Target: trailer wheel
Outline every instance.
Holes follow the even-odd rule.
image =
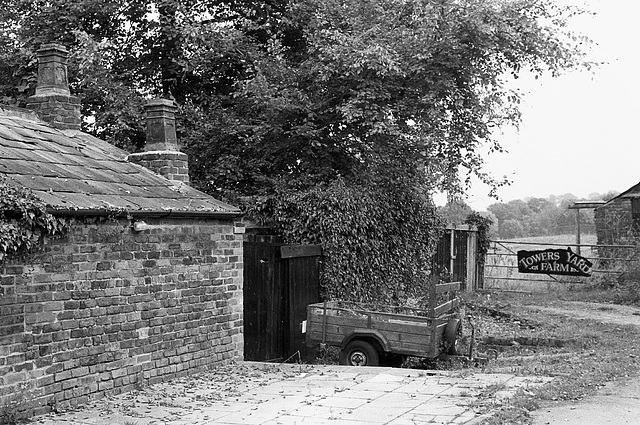
[[[377,352],[373,346],[367,342],[359,340],[352,341],[340,352],[339,361],[341,365],[358,366],[378,366],[379,362],[379,357]]]
[[[445,354],[450,355],[458,355],[458,339],[461,335],[462,331],[461,320],[456,318],[451,318],[447,324],[444,335],[445,350]]]

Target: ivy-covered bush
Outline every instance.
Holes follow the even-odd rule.
[[[324,257],[321,279],[324,298],[402,305],[407,299],[418,300],[426,296],[431,255],[435,250],[443,226],[429,197],[409,187],[398,185],[383,188],[347,183],[342,178],[328,184],[304,191],[284,191],[250,212],[256,215],[265,218],[279,230],[287,243],[322,244]]]
[[[477,230],[478,243],[477,252],[477,257],[476,259],[479,265],[483,266],[485,261],[486,255],[490,247],[490,241],[489,232],[494,221],[489,217],[484,216],[474,210],[465,219],[464,223],[472,226],[476,226]]]
[[[0,177],[0,262],[9,257],[22,255],[35,250],[40,247],[44,237],[62,235],[67,231],[68,227],[66,220],[56,217],[47,212],[45,203],[35,196],[34,192],[22,187],[17,187],[7,184],[6,179]]]

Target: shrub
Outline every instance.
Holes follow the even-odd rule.
[[[395,304],[405,303],[408,298],[420,298],[426,295],[431,256],[434,252],[443,227],[429,196],[411,187],[396,185],[370,187],[362,184],[349,184],[341,178],[328,184],[301,191],[281,190],[278,195],[252,210],[253,215],[266,219],[280,231],[287,243],[299,243],[322,244],[324,259],[321,280],[324,298],[328,299]]]
[[[65,220],[55,217],[46,211],[46,204],[39,199],[33,192],[26,188],[13,186],[7,183],[5,179],[0,176],[0,262],[8,257],[20,255],[34,250],[39,247],[45,236],[63,235],[69,226]]]

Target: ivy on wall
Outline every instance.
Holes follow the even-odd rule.
[[[484,216],[474,211],[467,216],[465,220],[465,224],[476,226],[477,230],[477,239],[478,243],[477,250],[477,262],[480,266],[484,266],[486,255],[490,247],[489,231],[493,223],[492,219]]]
[[[284,237],[286,243],[299,243],[322,244],[324,260],[321,278],[324,298],[401,305],[409,299],[415,301],[428,295],[430,257],[434,252],[443,227],[430,198],[416,190],[402,185],[397,185],[384,188],[347,183],[342,179],[305,191],[285,191],[249,212],[256,216],[268,219]]]
[[[54,216],[46,211],[46,204],[39,199],[33,192],[26,188],[9,185],[4,178],[0,177],[0,261],[10,257],[19,256],[33,251],[39,248],[45,237],[50,236],[60,236],[67,232],[68,224],[66,220]]]

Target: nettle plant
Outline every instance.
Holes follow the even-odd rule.
[[[46,211],[46,204],[42,201],[29,189],[22,187],[16,187],[7,183],[6,179],[0,177],[0,261],[32,252],[40,248],[46,237],[62,236],[67,232],[69,225],[65,219],[56,217]]]

